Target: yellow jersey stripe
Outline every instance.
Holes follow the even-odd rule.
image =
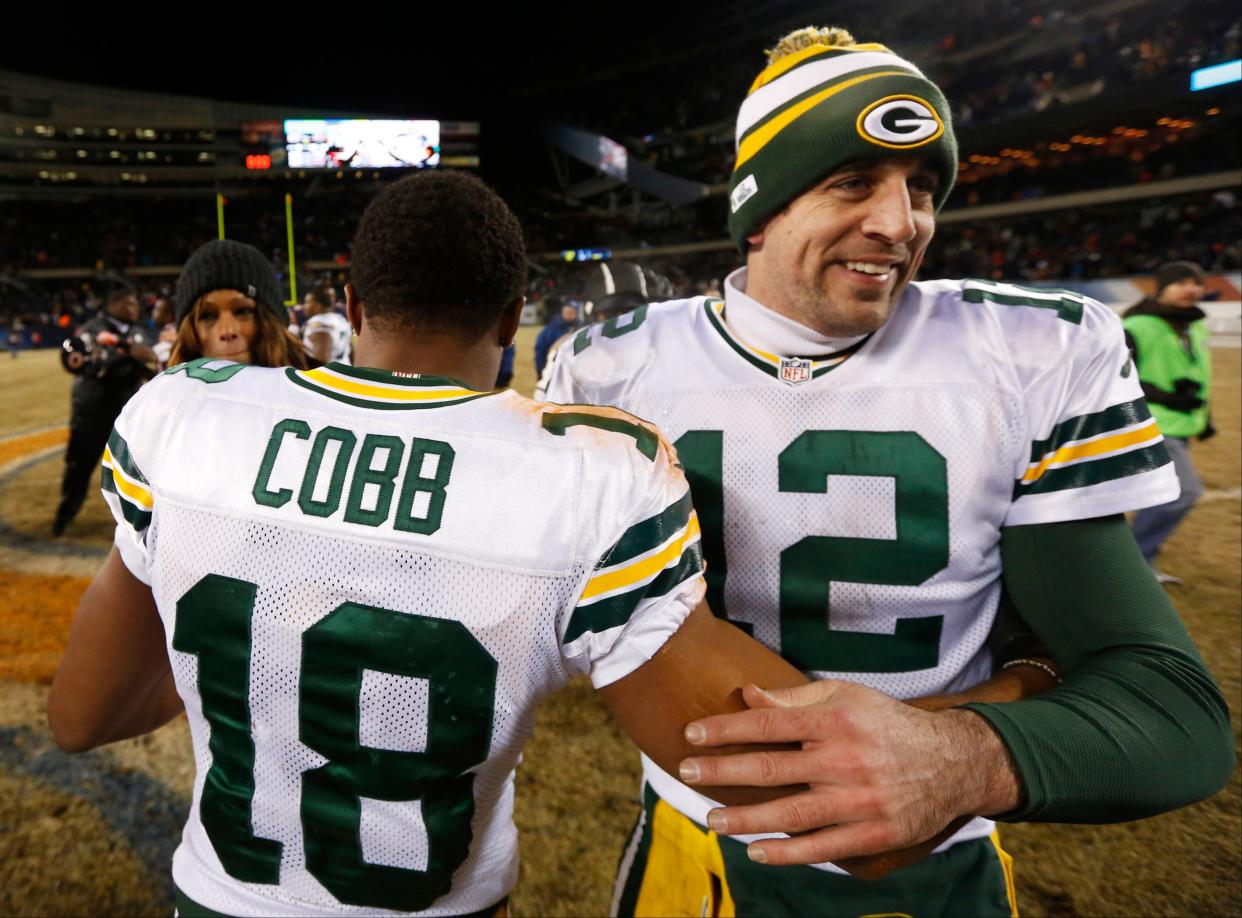
[[[116,465],[109,450],[105,448],[102,464],[113,472],[113,481],[118,491],[149,512],[153,507],[153,496],[148,490],[125,476],[124,472]]]
[[[1028,468],[1022,479],[1023,483],[1029,483],[1038,479],[1052,464],[1061,464],[1076,460],[1095,457],[1127,447],[1142,444],[1159,438],[1160,434],[1155,420],[1151,419],[1139,428],[1085,443],[1067,445],[1044,457],[1038,464]]]
[[[462,387],[412,388],[391,388],[336,376],[317,369],[299,374],[315,384],[337,391],[365,397],[385,400],[409,402],[456,399],[480,394]]]
[[[825,100],[840,92],[866,81],[881,77],[911,75],[909,70],[890,70],[863,75],[839,82],[791,107],[772,118],[745,138],[740,145],[734,170],[740,169],[743,164],[758,153],[782,130],[798,118]]]
[[[700,534],[700,527],[696,512],[692,514],[681,536],[676,538],[658,553],[638,560],[620,569],[596,575],[587,584],[581,596],[582,601],[598,595],[616,590],[646,580],[663,569],[673,560],[681,555],[686,544]]]
[[[748,95],[774,80],[805,60],[826,51],[838,50],[849,51],[874,51],[891,53],[889,48],[877,43],[864,43],[839,46],[832,46],[817,44],[782,58],[765,68],[756,78],[748,91]]]

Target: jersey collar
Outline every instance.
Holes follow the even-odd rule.
[[[874,333],[865,336],[844,349],[830,353],[804,357],[783,357],[763,350],[745,341],[729,330],[724,319],[727,307],[726,301],[708,298],[704,305],[709,324],[732,350],[756,368],[777,379],[792,385],[820,378],[843,363],[866,344]],[[726,297],[745,295],[730,285],[726,285]]]
[[[285,375],[291,382],[316,393],[359,407],[398,410],[443,407],[497,394],[505,390],[480,391],[471,389],[461,382],[447,377],[416,374],[404,375],[374,368],[358,367],[333,362],[322,367],[305,371],[288,368]]]

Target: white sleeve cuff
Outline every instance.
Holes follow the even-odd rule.
[[[148,560],[144,545],[139,544],[136,540],[140,537],[128,526],[122,523],[117,523],[114,541],[123,562],[130,573],[146,585],[151,586],[151,578],[147,568]]]
[[[679,628],[692,611],[702,602],[706,589],[704,577],[699,573],[669,592],[640,606],[626,624],[603,634],[595,635],[593,640],[610,645],[600,656],[594,656],[590,671],[592,684],[598,689],[621,679],[633,672],[649,661]]]

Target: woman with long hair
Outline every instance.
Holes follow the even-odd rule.
[[[266,367],[289,366],[301,369],[308,368],[308,358],[300,341],[288,331],[288,313],[283,304],[275,269],[259,250],[249,245],[229,240],[214,240],[200,247],[188,259],[178,280],[176,295],[176,336],[169,358],[170,367],[201,357],[215,358]]]

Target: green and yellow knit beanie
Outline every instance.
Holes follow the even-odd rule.
[[[858,44],[845,29],[809,29],[787,35],[769,54],[769,65],[755,80],[739,111],[736,126],[736,160],[729,188],[730,213],[728,223],[731,237],[744,253],[747,237],[768,217],[784,208],[790,201],[846,163],[881,156],[917,154],[926,156],[941,178],[935,201],[937,211],[948,197],[957,173],[958,159],[949,106],[941,91],[911,63],[880,44]]]

